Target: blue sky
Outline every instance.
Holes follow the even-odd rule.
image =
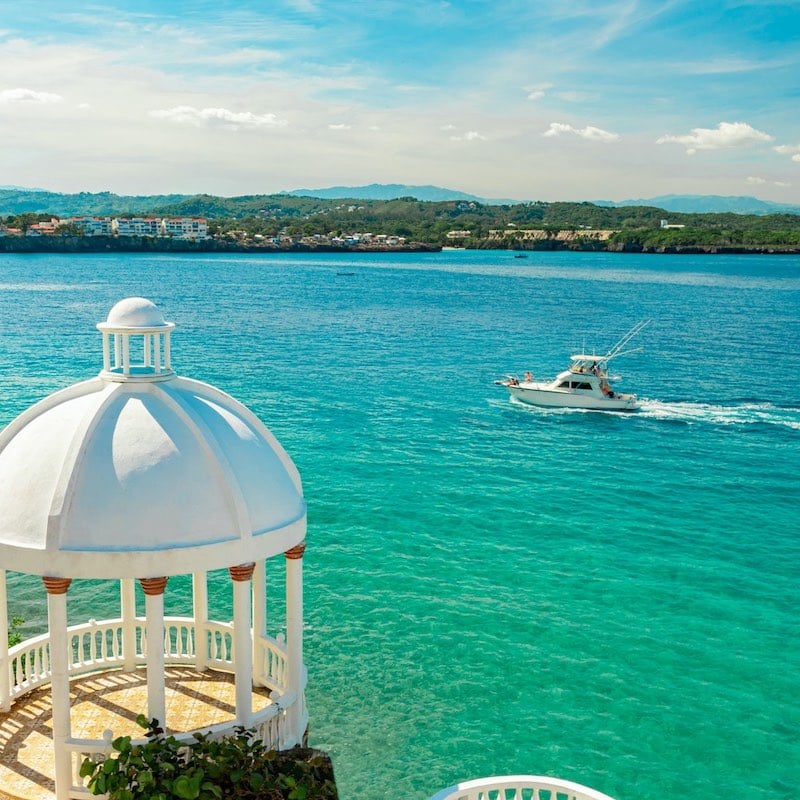
[[[0,2],[0,185],[34,186],[64,192],[107,190],[122,194],[207,192],[226,196],[367,183],[434,184],[494,198],[553,200],[628,199],[672,193],[749,195],[800,204],[800,0],[782,2],[597,0],[454,0],[450,2],[303,0],[189,2],[21,3]]]

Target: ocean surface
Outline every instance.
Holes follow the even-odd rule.
[[[342,800],[421,800],[456,781],[496,774],[550,774],[590,785],[621,800],[800,797],[800,258],[785,256],[676,256],[538,252],[517,260],[508,252],[463,252],[411,255],[0,255],[0,424],[56,389],[97,374],[101,366],[101,339],[94,327],[117,300],[133,294],[151,298],[176,325],[172,364],[180,374],[213,383],[250,406],[281,440],[301,472],[309,509],[308,548],[304,562],[310,741],[332,753]],[[541,410],[514,403],[493,380],[530,369],[537,378],[553,377],[576,349],[605,351],[639,319],[653,319],[634,344],[643,349],[614,363],[623,376],[617,387],[646,399],[638,414]],[[39,579],[11,574],[10,612],[26,618],[26,632],[42,628],[45,612]],[[69,593],[73,621],[115,612],[116,586],[77,581]],[[168,611],[188,611],[188,581],[170,581]],[[211,602],[217,619],[230,619],[229,582],[221,580]],[[281,568],[270,573],[270,608],[280,612]]]

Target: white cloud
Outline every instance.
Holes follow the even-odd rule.
[[[692,155],[698,150],[716,150],[744,146],[761,142],[773,141],[774,137],[743,122],[730,123],[721,121],[715,129],[703,128],[693,128],[688,134],[679,136],[667,135],[662,136],[656,140],[656,144],[673,143],[679,143],[687,146],[687,154]]]
[[[773,149],[780,154],[785,155],[790,155],[793,162],[800,163],[800,144],[796,145],[783,145],[775,146]]]
[[[762,185],[767,183],[766,179],[760,177],[754,176],[750,176],[746,178],[746,183],[753,185]]]
[[[553,84],[549,83],[544,83],[535,85],[524,88],[528,92],[527,99],[533,101],[540,99],[546,95],[547,91],[553,87]]]
[[[783,187],[781,188],[790,187],[791,183],[786,181],[774,181],[774,185],[778,187]]]
[[[23,88],[17,88],[0,91],[0,104],[7,103],[38,103],[42,104],[53,103],[59,103],[63,101],[63,97],[57,94],[39,91]]]
[[[604,130],[594,126],[587,126],[580,129],[568,124],[554,122],[550,124],[549,128],[542,134],[545,137],[557,137],[563,134],[572,134],[591,141],[610,142],[618,141],[620,137],[618,134]]]
[[[337,124],[329,124],[328,127],[331,130],[351,130],[351,125],[344,123],[339,123]]]
[[[251,112],[236,112],[223,108],[210,108],[198,109],[191,106],[178,106],[171,109],[150,111],[150,115],[158,119],[162,119],[181,124],[190,124],[196,127],[218,126],[234,130],[241,128],[255,129],[267,127],[278,127],[288,125],[287,121],[278,118],[273,114],[255,114]]]
[[[486,137],[476,131],[469,131],[459,136],[452,136],[449,138],[453,141],[485,141]]]

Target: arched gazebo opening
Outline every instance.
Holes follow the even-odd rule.
[[[48,686],[51,701],[54,793],[57,800],[86,795],[78,771],[84,757],[109,752],[115,730],[93,739],[76,735],[80,706],[71,704],[70,687],[83,676],[112,672],[124,675],[143,673],[146,679],[136,707],[122,710],[132,718],[141,713],[188,739],[198,730],[222,736],[240,726],[252,728],[266,745],[282,749],[302,741],[307,724],[304,694],[302,576],[306,515],[299,474],[278,441],[247,408],[212,386],[176,376],[171,367],[170,336],[173,328],[150,301],[132,297],[116,305],[103,324],[103,369],[98,377],[56,393],[25,411],[0,434],[0,722],[12,720],[25,697]],[[167,694],[169,668],[190,669],[196,676],[211,671],[232,676],[234,692],[232,711],[224,722],[209,724],[196,717],[187,731],[172,723]],[[7,569],[41,577],[49,630],[8,649]],[[119,581],[119,604],[115,614],[68,626],[70,588],[77,579]],[[266,574],[278,558],[285,566],[285,637],[267,634]],[[209,572],[226,569],[232,597],[233,621],[209,618]],[[191,575],[192,613],[181,617],[164,614],[171,583]],[[144,614],[137,613],[136,592],[144,595]]]

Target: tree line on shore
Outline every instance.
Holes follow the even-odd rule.
[[[793,250],[800,247],[800,216],[791,214],[751,215],[728,213],[676,213],[649,206],[603,206],[585,202],[532,202],[495,206],[471,201],[420,201],[410,196],[391,200],[362,200],[357,198],[329,200],[280,194],[227,198],[205,195],[177,199],[172,197],[126,198],[106,194],[55,196],[74,198],[71,205],[55,203],[59,209],[17,211],[19,207],[0,202],[0,211],[11,212],[1,220],[6,227],[24,228],[32,222],[61,215],[142,215],[207,218],[210,235],[220,238],[234,235],[240,237],[310,236],[365,231],[403,237],[410,241],[440,246],[454,242],[447,235],[452,231],[470,232],[456,242],[467,247],[553,248],[557,231],[574,231],[569,247],[594,249],[637,250],[680,248],[740,248],[744,250],[771,247]],[[554,238],[532,243],[514,232],[533,229],[554,233]],[[590,234],[590,230],[614,231],[602,244]],[[662,227],[662,220],[681,227]],[[501,231],[503,235],[490,237],[490,231]]]

